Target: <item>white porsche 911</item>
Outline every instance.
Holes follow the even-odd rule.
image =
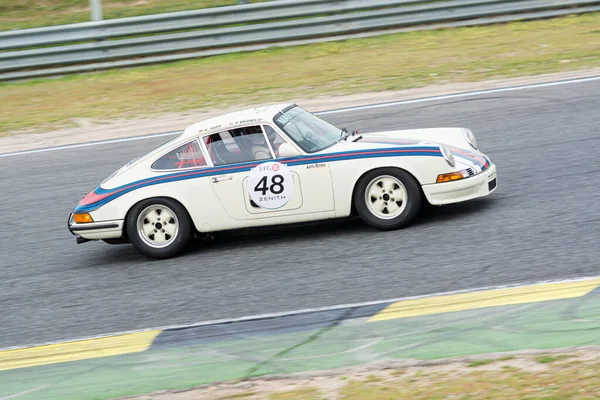
[[[68,227],[80,243],[92,240],[102,240],[108,243],[130,243],[142,253],[153,258],[167,258],[178,254],[194,235],[241,228],[294,223],[345,217],[357,214],[367,224],[383,230],[403,228],[416,217],[425,201],[433,205],[456,203],[488,195],[496,189],[496,166],[478,149],[475,137],[469,129],[460,128],[417,129],[360,134],[336,127],[293,103],[251,109],[224,115],[191,125],[175,138],[120,168],[80,201],[69,217]]]

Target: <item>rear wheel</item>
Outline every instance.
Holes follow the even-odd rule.
[[[382,168],[367,172],[358,182],[354,195],[354,204],[359,215],[364,222],[379,229],[390,230],[402,228],[412,222],[418,214],[422,206],[422,194],[418,183],[413,176],[405,171],[394,168]]]
[[[131,242],[138,251],[151,258],[161,259],[173,257],[182,251],[189,241],[192,235],[191,222],[185,208],[175,201],[167,198],[155,198],[145,200],[137,204],[130,212],[127,223],[127,231]]]

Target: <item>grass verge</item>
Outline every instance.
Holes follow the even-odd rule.
[[[385,399],[441,399],[445,398],[462,399],[495,399],[499,400],[530,399],[590,399],[600,397],[600,382],[597,378],[600,373],[599,364],[571,365],[567,363],[539,371],[529,371],[519,368],[511,367],[476,371],[464,374],[458,373],[451,373],[446,376],[425,372],[419,378],[385,379],[375,384],[366,383],[361,380],[353,380],[340,390],[340,398],[345,400],[358,399],[364,400]]]
[[[24,29],[30,28],[91,21],[91,16],[89,0],[3,0],[0,4],[0,22],[1,30]],[[102,0],[103,19],[111,19],[171,12],[223,6],[239,4],[238,0]],[[249,0],[248,3],[255,3],[269,0]]]
[[[162,113],[289,100],[293,98],[308,98],[320,95],[334,95],[404,89],[442,83],[483,81],[488,79],[535,75],[600,66],[600,13],[538,21],[520,22],[490,26],[404,33],[368,38],[220,56],[138,68],[15,83],[0,84],[0,100],[4,108],[0,120],[0,137],[25,131],[39,131],[75,125],[75,118],[85,118],[97,122],[125,118],[146,117]]]
[[[322,376],[313,375],[309,378],[254,380],[239,385],[226,383],[176,394],[167,392],[151,397],[157,400],[184,400],[214,398],[230,399],[241,398],[249,400],[260,399],[280,400],[285,399],[309,399],[313,400],[334,398],[342,400],[424,399],[485,399],[504,400],[527,399],[594,399],[600,397],[600,352],[581,352],[557,356],[549,355],[541,356],[556,359],[551,363],[539,363],[540,356],[520,355],[493,359],[476,367],[466,361],[450,361],[436,365],[413,366],[402,368],[377,369],[373,367],[366,371],[348,371],[343,375],[335,373]]]

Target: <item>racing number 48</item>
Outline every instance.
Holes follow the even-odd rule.
[[[263,196],[269,191],[274,194],[281,194],[284,189],[283,183],[285,178],[281,175],[273,175],[271,178],[271,185],[267,187],[268,181],[268,177],[264,176],[260,179],[254,189],[255,192],[261,192]]]

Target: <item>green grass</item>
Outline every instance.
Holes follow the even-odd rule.
[[[487,365],[492,363],[496,361],[497,360],[491,359],[487,359],[485,360],[480,360],[472,362],[468,364],[468,367],[477,367]]]
[[[507,361],[512,360],[515,358],[512,356],[506,356],[501,358],[493,359],[488,359],[473,361],[466,366],[471,367],[478,367],[488,365],[495,362],[500,361]]]
[[[255,396],[257,393],[258,392],[247,391],[249,392],[244,392],[231,395],[226,398],[230,399],[243,399],[249,397]]]
[[[253,53],[233,54],[130,69],[0,84],[0,99],[3,109],[0,119],[0,136],[30,131],[37,132],[75,125],[74,118],[85,118],[97,123],[126,118],[150,117],[164,113],[293,100],[300,98],[405,89],[443,83],[480,81],[488,79],[534,75],[600,66],[600,13],[538,21],[520,22],[490,26],[403,33],[376,37],[286,48],[270,49]]]
[[[0,30],[22,29],[46,26],[90,21],[91,17],[89,5],[89,0],[1,0],[0,5]],[[238,4],[238,0],[102,0],[103,19],[111,19],[162,13],[232,5]],[[249,4],[269,0],[249,0]]]
[[[562,356],[556,356],[544,355],[546,356],[541,356],[537,358],[536,359],[537,362],[541,364],[546,364],[551,363],[562,360],[566,358],[568,358],[568,356],[560,355]]]

